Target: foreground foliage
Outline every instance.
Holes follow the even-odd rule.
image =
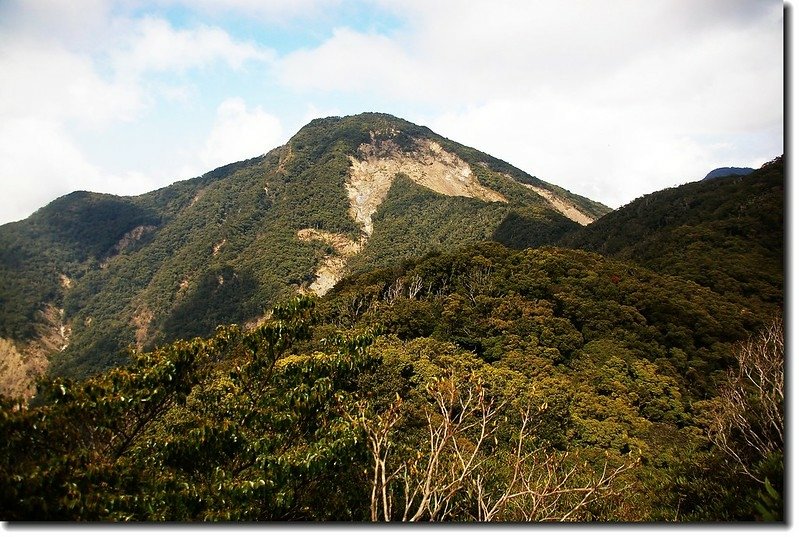
[[[212,339],[180,342],[146,354],[135,355],[131,367],[114,370],[85,382],[51,384],[38,407],[25,411],[4,410],[3,421],[3,482],[3,519],[199,520],[305,518],[320,506],[328,512],[313,512],[316,517],[345,516],[352,478],[355,437],[335,410],[348,397],[345,388],[352,373],[364,365],[364,338],[330,343],[330,352],[298,357],[285,355],[295,338],[307,335],[312,304],[305,298],[273,311],[273,321],[251,332],[232,326],[219,330]]]
[[[5,401],[0,419],[0,517],[11,520],[519,520],[542,521],[707,520],[781,520],[782,505],[782,387],[772,374],[781,370],[782,354],[772,352],[769,373],[754,377],[748,356],[759,353],[756,334],[768,321],[703,286],[583,252],[552,248],[518,252],[488,243],[451,254],[431,255],[414,263],[350,278],[321,302],[304,296],[275,309],[259,328],[219,327],[212,338],[185,340],[132,356],[130,365],[81,381],[50,380],[27,410]],[[719,396],[737,389],[750,432],[768,436],[757,448]],[[771,329],[766,349],[776,349],[782,330]]]

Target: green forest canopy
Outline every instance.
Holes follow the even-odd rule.
[[[748,334],[768,326],[768,319],[741,315],[738,305],[695,283],[587,253],[555,248],[515,251],[490,243],[448,254],[433,255],[402,266],[352,277],[322,301],[302,297],[274,310],[269,321],[253,330],[221,326],[212,338],[181,341],[132,356],[130,365],[82,381],[54,380],[43,386],[36,404],[25,410],[4,404],[2,416],[3,519],[112,520],[364,520],[377,519],[641,521],[760,520],[782,517],[782,446],[772,441],[769,453],[739,450],[750,476],[713,443],[714,419],[721,415],[718,396]]]

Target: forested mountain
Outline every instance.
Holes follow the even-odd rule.
[[[587,252],[549,247],[517,251],[495,244],[484,244],[350,277],[317,302],[305,296],[277,309],[258,328],[220,327],[212,338],[177,342],[148,353],[133,353],[130,364],[79,382],[57,379],[42,384],[34,407],[14,410],[7,404],[0,415],[0,462],[9,472],[0,476],[0,516],[6,519],[179,520],[721,521],[726,520],[782,520],[783,467],[781,405],[782,330],[779,323],[740,314],[740,306],[697,284]]]
[[[691,280],[741,304],[742,308],[764,313],[783,307],[784,291],[784,247],[785,191],[783,158],[779,157],[746,176],[731,175],[694,182],[641,197],[560,241],[563,246],[585,249],[623,260],[629,260],[663,274],[669,274]]]
[[[720,168],[717,168],[713,170],[706,175],[704,179],[710,179],[719,177],[723,177],[735,175],[742,176],[747,175],[755,171],[753,168],[731,167],[724,167]]]
[[[29,376],[20,372],[40,373],[51,359],[57,373],[84,376],[124,361],[127,346],[143,349],[179,338],[209,335],[218,324],[254,321],[272,305],[299,292],[326,293],[347,271],[389,266],[405,258],[494,238],[508,244],[516,243],[523,228],[525,245],[551,244],[562,235],[608,212],[608,208],[542,181],[488,155],[440,137],[428,129],[381,113],[315,120],[298,132],[288,143],[260,157],[230,165],[196,178],[133,198],[78,192],[60,198],[25,220],[0,227],[0,343],[5,359],[0,368],[7,394],[30,390]]]
[[[282,148],[133,199],[79,192],[58,200],[22,222],[0,227],[4,343],[22,363],[37,344],[41,360],[54,359],[32,400],[0,397],[0,516],[5,520],[557,521],[784,521],[784,337],[784,168],[782,156],[748,175],[711,178],[644,196],[613,212],[489,157],[389,115],[369,114],[312,121]]]

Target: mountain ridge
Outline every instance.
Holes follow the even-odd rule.
[[[711,178],[648,194],[583,226],[553,208],[553,201],[573,203],[585,215],[599,208],[481,153],[384,114],[321,119],[265,155],[136,198],[79,193],[58,200],[26,225],[0,227],[0,431],[0,514],[10,520],[386,520],[648,522],[780,521],[784,519],[784,159],[780,156],[748,175]]]
[[[747,175],[727,174],[663,190],[640,197],[590,225],[566,235],[560,242],[562,246],[584,249],[619,259],[632,261],[658,272],[692,280],[719,293],[735,297],[745,307],[762,311],[783,306],[784,282],[784,226],[785,196],[784,159],[781,155]]]
[[[752,173],[756,169],[747,167],[720,167],[722,168],[717,168],[708,173],[704,178],[704,180],[735,175],[736,176],[743,176]]]
[[[0,322],[0,336],[22,347],[54,331],[71,334],[64,350],[51,352],[57,371],[87,374],[123,361],[126,345],[143,348],[175,338],[207,334],[218,324],[258,318],[268,306],[297,292],[325,293],[348,271],[393,264],[399,259],[494,237],[508,219],[525,221],[527,241],[549,242],[577,225],[530,185],[563,201],[591,219],[606,213],[609,208],[543,181],[489,155],[441,137],[429,129],[386,114],[367,113],[354,116],[322,118],[311,121],[284,144],[260,156],[216,168],[203,175],[134,197],[80,192],[60,197],[23,221],[0,226],[0,268],[6,282],[0,296],[8,310]],[[58,323],[34,323],[48,307],[61,312]],[[359,247],[339,251],[327,238],[335,236]]]

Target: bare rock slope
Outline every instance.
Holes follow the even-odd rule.
[[[298,231],[298,238],[305,241],[322,241],[332,246],[336,253],[325,256],[316,271],[317,278],[308,288],[320,296],[330,290],[345,274],[348,259],[361,251],[374,231],[372,217],[385,199],[396,177],[401,174],[424,187],[446,196],[459,196],[478,199],[487,202],[507,203],[505,196],[480,184],[468,163],[453,153],[447,151],[437,142],[427,139],[415,139],[415,150],[403,151],[391,138],[380,140],[371,132],[372,143],[359,145],[358,157],[350,156],[349,176],[345,185],[349,201],[349,216],[361,226],[362,236],[356,243],[343,235],[320,230],[306,229]]]

